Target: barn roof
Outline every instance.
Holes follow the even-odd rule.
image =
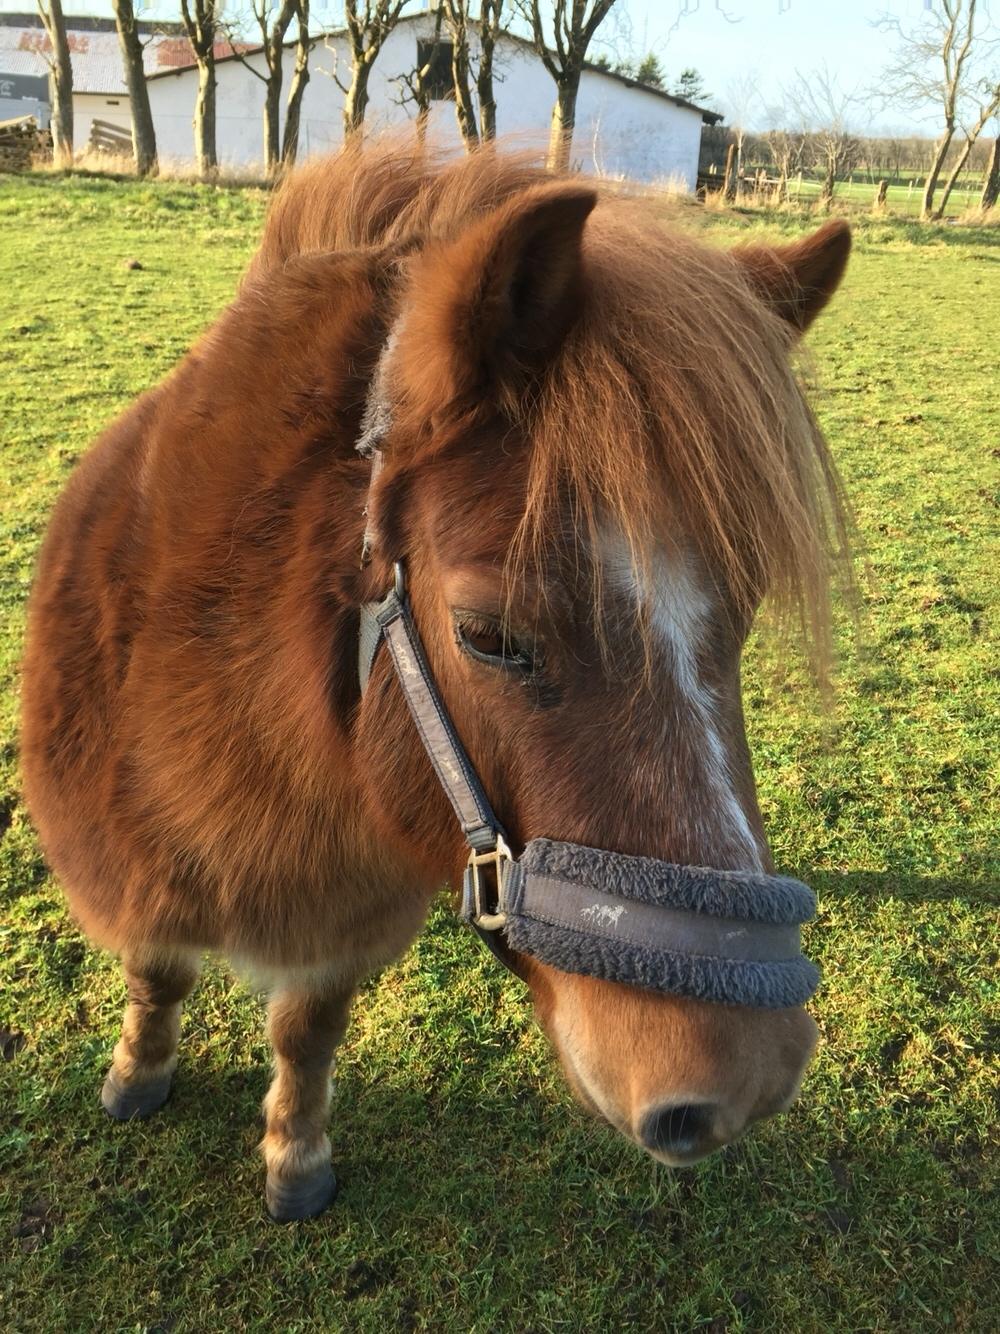
[[[128,91],[114,22],[67,17],[67,34],[72,66],[74,92],[126,96]],[[49,68],[46,57],[51,51],[51,44],[37,15],[0,15],[0,73],[12,75],[45,76]],[[187,37],[173,25],[164,25],[174,30],[147,32],[143,55],[144,68],[147,78],[158,72],[169,72],[191,65],[193,58]],[[234,49],[227,41],[216,43],[217,56],[228,57]]]
[[[676,106],[698,112],[705,124],[714,125],[725,119],[722,114],[700,106],[684,98],[649,84],[641,82],[615,70],[606,69],[591,62],[586,62],[584,67],[587,72],[603,75],[634,89],[663,98]]]

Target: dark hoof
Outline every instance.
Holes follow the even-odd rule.
[[[310,1177],[294,1181],[282,1181],[268,1176],[265,1193],[268,1211],[272,1219],[279,1222],[302,1220],[319,1215],[331,1204],[336,1197],[338,1186],[332,1167],[325,1165]]]
[[[119,1083],[113,1071],[109,1071],[101,1091],[101,1102],[104,1109],[112,1118],[123,1121],[147,1117],[159,1110],[166,1102],[170,1094],[172,1075],[166,1075],[156,1080],[130,1087]]]

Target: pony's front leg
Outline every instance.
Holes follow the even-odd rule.
[[[181,1005],[197,980],[200,968],[199,956],[193,951],[150,948],[127,951],[122,957],[128,996],[121,1037],[114,1050],[113,1061],[101,1092],[101,1102],[110,1116],[122,1120],[147,1116],[159,1109],[167,1100],[177,1059]]]
[[[275,1075],[264,1103],[266,1131],[262,1146],[267,1168],[266,1199],[270,1215],[280,1222],[308,1218],[321,1212],[335,1197],[337,1185],[330,1161],[330,1143],[326,1133],[329,1110],[331,1067],[335,1050],[345,1031],[354,989],[331,986],[309,990],[288,987],[273,994],[269,1007],[268,1032],[275,1055]]]

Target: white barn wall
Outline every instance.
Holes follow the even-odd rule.
[[[702,123],[701,113],[589,69],[581,78],[572,163],[586,172],[657,182],[672,180],[689,190],[695,187]],[[542,150],[546,145],[556,86],[530,47],[506,39],[498,44],[496,66],[497,127],[502,138]],[[217,64],[217,150],[222,167],[260,170],[262,163],[264,84],[238,60],[230,59]],[[331,38],[313,48],[310,79],[303,98],[300,132],[300,157],[333,150],[341,144],[344,96],[331,74],[336,70],[344,82],[349,82],[350,62],[344,38]],[[398,26],[388,38],[371,72],[365,125],[367,134],[411,123],[413,109],[399,105],[398,75],[415,67],[417,38],[433,35],[433,21],[416,19]],[[148,86],[161,160],[190,163],[194,156],[192,119],[197,87],[197,70],[190,68],[150,77]],[[436,145],[461,147],[453,101],[432,103],[429,132]],[[293,51],[286,48],[282,117],[293,65]],[[261,53],[247,58],[262,74],[266,67]]]
[[[89,139],[93,120],[97,119],[119,127],[131,134],[132,126],[129,95],[125,94],[84,93],[73,91],[74,141],[77,150],[83,149]]]

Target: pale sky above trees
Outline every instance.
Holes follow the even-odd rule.
[[[858,129],[899,131],[935,135],[939,132],[940,109],[931,103],[924,113],[908,108],[881,107],[864,93],[879,86],[882,71],[892,58],[896,43],[892,34],[878,31],[873,24],[886,14],[908,24],[918,22],[925,10],[925,0],[765,0],[619,0],[594,48],[626,52],[630,43],[635,52],[656,51],[671,86],[682,69],[692,65],[701,72],[718,108],[730,114],[736,109],[727,105],[727,92],[749,73],[758,85],[761,108],[781,102],[781,88],[794,80],[796,69],[806,72],[823,63],[844,88],[858,88],[862,95]],[[980,8],[1000,24],[1000,0],[980,0]]]

